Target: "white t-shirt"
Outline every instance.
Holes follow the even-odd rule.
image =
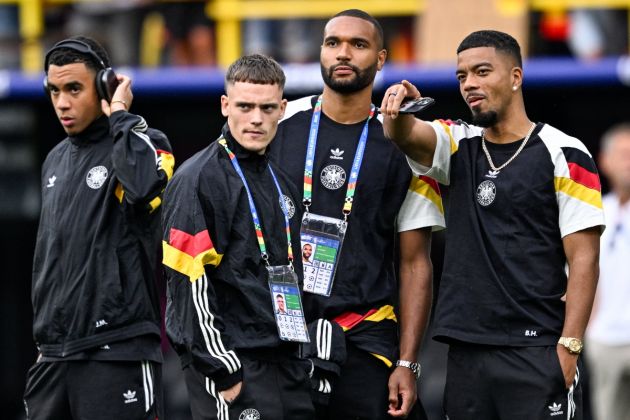
[[[593,313],[587,331],[587,339],[610,345],[630,345],[630,206],[630,202],[621,207],[617,197],[613,194],[607,194],[603,200],[603,206],[608,227],[602,235],[600,251],[600,274],[596,299],[596,307]]]

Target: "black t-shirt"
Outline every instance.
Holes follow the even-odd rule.
[[[438,135],[438,143],[430,175],[442,182],[450,182],[444,268],[437,301],[434,325],[435,338],[444,341],[455,340],[480,344],[522,346],[554,345],[564,324],[565,304],[562,298],[567,288],[566,261],[562,240],[566,235],[594,226],[603,225],[598,177],[594,162],[582,143],[545,124],[538,125],[524,148],[512,162],[499,171],[492,171],[481,146],[481,128],[458,122],[435,121],[433,125]],[[486,143],[496,168],[511,158],[521,145],[521,141],[510,144]]]
[[[309,321],[318,318],[331,319],[347,311],[361,312],[396,303],[398,285],[394,270],[394,253],[397,242],[397,231],[429,226],[439,225],[442,217],[437,208],[426,211],[427,201],[408,191],[413,177],[402,152],[384,137],[381,121],[373,117],[369,124],[368,138],[359,175],[351,214],[348,219],[349,223],[330,297],[304,293],[304,304]],[[342,219],[342,211],[352,164],[365,121],[353,124],[341,124],[335,122],[322,113],[319,129],[313,171],[312,204],[310,208],[311,213]],[[289,175],[303,194],[304,170],[309,131],[316,97],[299,99],[290,103],[271,148],[271,156]],[[406,199],[412,203],[402,212],[401,207]]]

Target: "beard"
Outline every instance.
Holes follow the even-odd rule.
[[[348,94],[357,92],[362,90],[371,84],[375,78],[377,70],[377,63],[374,64],[362,70],[355,66],[348,63],[342,63],[326,68],[320,64],[322,77],[325,84],[334,91],[343,94]],[[356,76],[350,80],[339,80],[333,78],[334,70],[339,66],[350,67],[354,72]]]
[[[475,113],[473,110],[472,123],[475,125],[486,128],[492,126],[496,124],[498,120],[498,115],[496,111],[479,112]]]

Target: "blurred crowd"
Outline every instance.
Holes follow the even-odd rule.
[[[77,0],[66,5],[45,8],[45,33],[43,42],[48,48],[60,39],[76,35],[85,35],[96,39],[110,51],[114,66],[210,66],[216,64],[216,41],[215,23],[208,18],[205,8],[208,2],[204,0],[175,2],[164,2],[157,0],[111,0],[105,1]],[[245,20],[242,25],[243,54],[259,52],[285,63],[313,62],[318,60],[320,39],[325,19],[259,20]],[[4,52],[0,58],[0,68],[19,68],[19,23],[17,6],[3,5],[0,9],[0,43]],[[412,61],[411,45],[413,17],[383,18],[383,25],[392,32],[388,44],[390,55],[395,61]]]
[[[58,40],[80,34],[91,36],[103,44],[111,53],[114,66],[216,66],[216,46],[218,39],[215,22],[208,18],[205,8],[209,1],[111,0],[106,1],[76,0],[66,4],[46,6],[44,10],[44,34],[41,42],[46,49]],[[528,56],[572,56],[587,60],[607,56],[628,54],[628,11],[624,9],[590,9],[544,11],[529,11],[526,16],[527,24]],[[319,55],[320,36],[324,21],[319,19],[266,19],[242,21],[242,53],[260,52],[284,63],[316,62]],[[427,61],[421,57],[418,39],[424,33],[417,28],[423,24],[420,15],[381,18],[385,31],[390,63],[405,63]],[[21,68],[20,47],[21,43],[18,5],[2,4],[0,8],[0,68],[17,69]]]

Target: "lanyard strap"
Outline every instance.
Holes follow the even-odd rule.
[[[226,151],[234,168],[241,179],[247,192],[248,201],[256,235],[262,258],[267,266],[269,265],[267,252],[260,221],[250,189],[235,154],[229,148],[225,139],[223,137],[218,140],[219,143]],[[288,246],[288,257],[289,263],[292,267],[293,254],[291,242],[290,228],[287,207],[281,189],[271,165],[268,164],[268,168],[278,192],[281,205],[284,217]]]
[[[319,126],[321,118],[322,96],[320,95],[315,105],[311,122],[305,163],[303,203],[308,214],[312,201],[313,167]],[[348,183],[346,195],[342,211],[346,220],[352,209],[354,195],[366,145],[368,134],[368,128],[369,122],[375,113],[375,107],[372,103],[369,115],[362,130],[356,150]]]

